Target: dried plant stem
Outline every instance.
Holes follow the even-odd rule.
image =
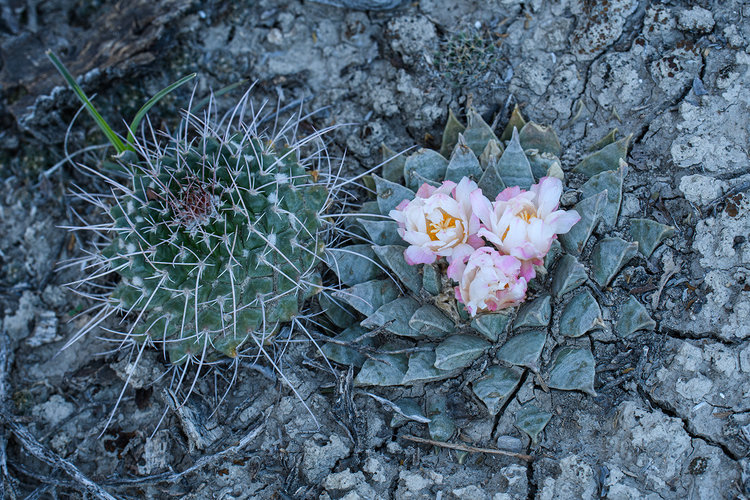
[[[11,432],[27,452],[54,468],[61,469],[73,479],[79,488],[93,495],[97,498],[109,500],[115,500],[115,497],[110,494],[100,486],[92,481],[70,462],[60,457],[42,444],[23,426],[19,424],[3,409],[0,413],[0,419],[5,427]]]
[[[4,330],[0,335],[0,411],[5,411],[8,388],[8,375],[11,362],[11,355],[9,344],[8,336]],[[7,438],[5,426],[0,426],[0,470],[3,480],[3,485],[0,489],[0,494],[4,499],[7,493],[12,498],[16,498],[13,489],[13,480],[8,472],[7,461]]]
[[[264,428],[263,423],[252,430],[247,434],[236,444],[212,455],[202,457],[196,461],[193,465],[181,472],[169,472],[151,476],[128,479],[108,480],[106,484],[113,486],[121,486],[151,484],[164,482],[171,483],[175,483],[185,476],[217,461],[224,456],[240,452],[261,433]]]
[[[484,453],[514,457],[528,462],[533,461],[533,457],[529,455],[501,450],[485,448],[480,448],[466,445],[450,443],[432,440],[409,435],[402,435],[400,437],[406,440],[424,444],[428,444],[440,447],[461,451],[476,453]]]
[[[6,451],[7,441],[6,431],[13,435],[27,452],[54,468],[64,470],[75,482],[75,486],[97,498],[109,500],[115,500],[115,497],[110,494],[87,477],[71,463],[55,454],[36,439],[27,428],[16,422],[6,406],[9,381],[7,376],[10,368],[12,354],[7,334],[3,331],[0,337],[0,422],[0,471],[3,476],[3,488],[0,492],[5,498],[5,487],[9,488],[10,497],[15,498],[12,488],[12,478],[8,472]]]

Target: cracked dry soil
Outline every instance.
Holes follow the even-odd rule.
[[[300,0],[212,1],[11,0],[0,7],[0,322],[9,363],[2,385],[3,494],[9,498],[80,498],[90,494],[78,479],[31,456],[10,421],[22,426],[41,444],[115,498],[389,498],[528,499],[591,498],[626,499],[747,498],[750,493],[750,215],[748,146],[750,139],[750,5],[740,1],[555,0],[416,1],[385,11],[359,11]],[[509,411],[542,391],[530,375],[496,421],[480,406],[450,409],[461,426],[457,442],[532,454],[532,462],[497,455],[461,454],[403,440],[402,435],[424,435],[419,423],[390,428],[391,414],[371,398],[351,388],[345,373],[329,373],[311,345],[294,344],[284,358],[284,370],[305,404],[264,367],[243,367],[226,402],[212,416],[211,409],[226,381],[216,374],[200,380],[187,406],[171,409],[165,380],[151,384],[165,369],[159,353],[146,353],[108,430],[99,435],[131,367],[127,354],[98,355],[112,347],[92,336],[60,352],[82,320],[70,320],[88,304],[60,286],[77,278],[77,269],[56,270],[60,262],[81,252],[85,244],[60,227],[74,222],[74,210],[87,210],[64,196],[73,184],[96,190],[98,182],[62,161],[65,152],[104,142],[87,116],[78,119],[63,142],[78,105],[43,55],[48,46],[62,55],[107,117],[131,117],[145,98],[188,72],[198,72],[198,96],[246,78],[258,82],[255,96],[285,103],[305,99],[309,110],[329,106],[315,119],[322,123],[352,123],[331,137],[335,155],[347,150],[346,170],[357,173],[378,164],[381,141],[394,149],[435,145],[450,108],[463,113],[470,101],[487,120],[503,123],[516,102],[528,119],[555,127],[564,147],[563,168],[574,166],[590,145],[614,128],[634,135],[618,228],[630,217],[646,217],[675,226],[677,234],[647,259],[635,259],[617,280],[648,307],[657,329],[621,340],[610,326],[591,341],[597,364],[596,397],[555,390],[545,396],[556,413],[535,447],[514,426]],[[151,115],[170,124],[193,89],[179,89]],[[434,390],[449,392],[467,391],[465,379],[402,390],[412,398]],[[476,44],[455,49],[459,34]],[[661,284],[666,270],[677,270]]]

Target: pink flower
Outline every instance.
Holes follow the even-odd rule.
[[[445,180],[439,189],[424,183],[417,192],[415,199],[402,201],[395,210],[390,211],[389,216],[399,223],[399,234],[410,245],[404,253],[406,261],[411,265],[433,263],[439,257],[447,257],[450,261],[456,256],[462,258],[484,243],[477,235],[480,225],[479,220],[472,212],[471,196],[476,193],[482,195],[475,182],[465,177],[457,185],[453,182]]]
[[[529,280],[535,276],[534,265],[543,265],[543,259],[557,235],[567,233],[580,219],[580,215],[574,210],[558,210],[562,187],[562,181],[553,177],[544,177],[528,191],[515,187],[506,188],[497,197],[494,203],[490,203],[485,196],[477,196],[472,193],[471,200],[474,212],[482,222],[482,227],[477,233],[503,253],[516,257],[522,262],[521,276]]]
[[[482,311],[496,311],[514,306],[522,302],[525,298],[527,286],[527,280],[519,275],[521,268],[521,263],[517,258],[507,255],[502,255],[494,249],[489,247],[483,247],[474,251],[469,257],[459,281],[459,285],[455,289],[457,299],[464,304],[469,314],[473,316]]]

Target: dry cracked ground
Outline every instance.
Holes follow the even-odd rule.
[[[268,0],[208,1],[10,0],[0,4],[0,321],[3,334],[1,469],[6,498],[77,498],[108,494],[118,498],[267,498],[622,499],[747,498],[750,493],[750,212],[750,6],[739,1],[539,0],[352,2],[360,11],[331,1]],[[69,128],[78,104],[43,55],[48,46],[61,54],[107,117],[130,117],[146,97],[190,71],[199,73],[196,96],[246,78],[257,83],[256,96],[323,109],[318,124],[350,123],[331,136],[335,155],[346,151],[345,168],[352,173],[377,165],[382,141],[395,149],[435,144],[450,107],[462,114],[470,101],[487,120],[505,121],[516,102],[527,118],[556,128],[564,148],[564,169],[576,164],[587,147],[614,128],[634,134],[619,225],[634,215],[673,225],[677,232],[648,259],[635,259],[624,270],[625,288],[645,304],[658,327],[623,340],[612,333],[611,324],[591,342],[597,360],[596,397],[568,391],[544,393],[529,376],[501,417],[492,419],[481,406],[451,409],[460,429],[454,443],[532,454],[532,462],[491,454],[464,454],[404,440],[405,435],[425,436],[424,426],[414,422],[391,428],[391,410],[347,383],[346,372],[330,373],[310,344],[290,344],[282,366],[299,397],[263,366],[241,368],[228,399],[215,414],[210,411],[232,373],[202,377],[187,405],[175,409],[165,388],[169,381],[158,353],[146,352],[108,428],[100,433],[131,369],[131,358],[92,336],[61,352],[60,348],[86,318],[70,319],[90,305],[61,286],[78,278],[79,269],[59,269],[60,262],[83,253],[84,244],[63,229],[85,208],[64,195],[76,185],[95,190],[98,181],[63,161],[64,155],[104,142],[85,115]],[[540,393],[555,413],[536,446],[514,426],[509,410]],[[156,109],[152,120],[167,127],[193,91],[181,89]],[[403,392],[417,398],[426,391],[467,392],[466,379],[412,388]]]

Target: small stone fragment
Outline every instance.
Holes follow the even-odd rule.
[[[678,12],[677,21],[678,28],[684,31],[695,31],[703,33],[708,33],[713,29],[715,22],[712,13],[710,11],[698,6],[695,6],[690,9],[683,9]]]
[[[61,423],[76,411],[76,405],[67,401],[60,395],[54,394],[45,402],[34,406],[31,412],[34,417],[48,425],[55,426]]]
[[[707,206],[729,189],[729,184],[723,180],[699,174],[687,175],[681,178],[679,188],[684,194],[686,199],[692,203],[702,207]]]
[[[315,434],[304,443],[304,451],[302,463],[300,468],[308,481],[313,484],[318,484],[328,475],[338,461],[349,455],[351,449],[347,442],[339,436],[334,434],[327,438],[321,434]]]
[[[45,311],[37,316],[36,324],[31,336],[26,339],[25,342],[29,347],[38,347],[62,339],[58,335],[58,322],[57,317],[54,311]]]

